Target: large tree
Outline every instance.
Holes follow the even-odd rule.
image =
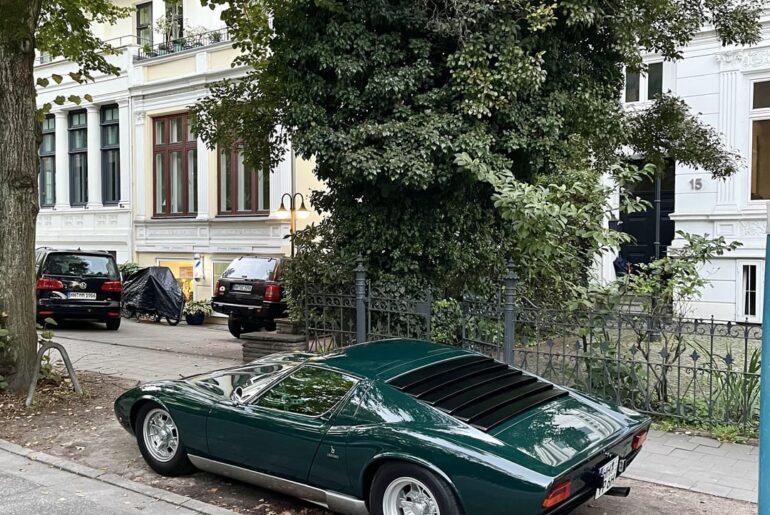
[[[105,56],[115,51],[94,36],[91,30],[92,23],[112,23],[127,12],[105,0],[0,0],[0,275],[0,382],[17,391],[23,391],[29,386],[37,347],[34,259],[35,227],[38,208],[38,148],[40,140],[39,122],[51,105],[37,106],[36,86],[44,87],[53,81],[71,80],[82,83],[91,79],[90,72],[117,73],[117,69],[108,62]],[[57,75],[35,79],[33,73],[36,49],[56,57],[63,56],[79,67],[66,78]],[[55,104],[80,103],[83,97],[56,97]]]
[[[625,237],[602,227],[610,188],[636,182],[651,168],[639,169],[623,164],[629,149],[659,167],[667,156],[704,168],[720,178],[736,171],[735,155],[722,147],[714,130],[702,125],[679,99],[663,96],[645,113],[627,114],[620,101],[624,69],[644,70],[642,55],[650,51],[670,60],[681,58],[681,48],[709,23],[723,44],[752,44],[758,40],[760,3],[752,0],[571,0],[557,3],[523,0],[201,0],[205,3],[227,5],[223,16],[243,54],[239,61],[253,68],[245,79],[220,83],[196,106],[196,129],[209,144],[230,145],[243,141],[247,158],[255,167],[279,159],[288,138],[300,156],[316,158],[315,172],[327,187],[312,202],[328,216],[301,247],[305,257],[364,253],[375,276],[442,285],[453,295],[468,287],[479,289],[500,275],[507,257],[514,259],[525,285],[541,299],[558,298],[585,284],[591,260],[599,249],[623,243]],[[643,208],[631,197],[622,202],[629,209]]]

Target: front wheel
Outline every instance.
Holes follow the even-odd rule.
[[[166,476],[180,476],[191,472],[195,469],[189,460],[183,444],[180,438],[178,429],[169,412],[159,405],[153,403],[149,403],[142,406],[137,416],[135,433],[141,454],[150,467],[159,474]]]
[[[178,325],[180,321],[180,319],[176,318],[172,318],[166,317],[166,320],[169,325],[174,326]]]
[[[401,515],[407,513],[419,513],[423,515],[462,515],[462,510],[450,486],[441,478],[424,468],[408,463],[393,462],[383,465],[375,474],[370,491],[370,514],[375,515]]]

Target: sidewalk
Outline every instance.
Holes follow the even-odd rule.
[[[229,515],[233,512],[186,497],[147,486],[57,457],[33,451],[0,439],[0,504],[3,515],[26,515],[35,513],[51,515],[131,515],[151,513],[155,515],[189,515],[194,514]]]
[[[624,477],[635,479],[742,501],[757,502],[758,473],[758,447],[721,442],[708,438],[655,431],[651,431],[640,455],[629,468]]]

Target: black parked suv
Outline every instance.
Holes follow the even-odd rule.
[[[122,291],[122,284],[119,270],[114,257],[109,253],[101,251],[59,250],[45,248],[36,250],[36,264],[37,316],[39,324],[49,317],[55,320],[75,319],[105,322],[109,330],[118,330],[121,320],[120,306]]]
[[[235,259],[227,268],[216,283],[212,300],[213,311],[229,315],[228,328],[233,336],[238,337],[243,333],[255,331],[262,327],[271,330],[275,329],[275,318],[286,316],[287,307],[284,297],[284,292],[280,282],[285,259],[254,256],[244,256]]]

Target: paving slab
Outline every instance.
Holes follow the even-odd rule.
[[[228,515],[234,512],[182,496],[125,480],[108,482],[101,479],[102,472],[64,459],[37,452],[28,455],[11,452],[17,447],[0,440],[0,503],[3,515],[28,515],[34,513],[50,515],[134,515],[150,513],[154,515],[188,515],[197,514]]]
[[[756,502],[758,481],[758,455],[754,446],[720,442],[706,437],[650,431],[648,442],[638,457],[624,475],[630,478],[742,501]]]

